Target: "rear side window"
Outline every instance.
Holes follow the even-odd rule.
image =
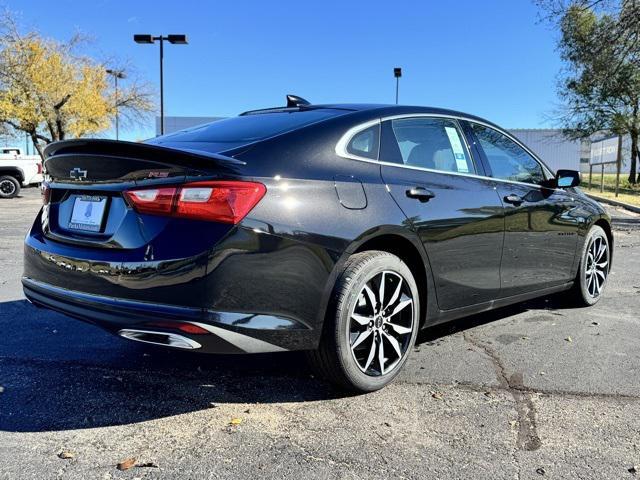
[[[348,144],[346,149],[348,153],[362,157],[377,160],[378,156],[379,142],[379,129],[380,131],[379,123],[354,135]]]
[[[407,166],[417,167],[448,172],[465,173],[477,173],[465,144],[457,123],[453,120],[442,118],[424,118],[411,118],[392,120],[392,130],[399,148],[403,163]]]
[[[545,180],[545,178],[541,164],[537,161],[519,145],[501,133],[491,128],[476,124],[471,124],[474,132],[487,159],[493,177],[501,179],[526,183],[539,184]]]
[[[347,112],[343,110],[331,109],[314,109],[310,110],[266,113],[241,116],[220,120],[167,135],[154,139],[149,143],[178,142],[197,142],[242,144],[261,140],[306,126]]]

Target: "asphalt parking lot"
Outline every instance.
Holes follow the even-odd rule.
[[[313,377],[298,353],[251,356],[206,356],[159,350],[113,337],[93,327],[32,306],[23,298],[19,282],[22,268],[22,240],[41,203],[37,189],[26,189],[21,198],[0,202],[0,376],[0,478],[303,478],[471,478],[475,479],[552,478],[638,478],[640,472],[640,217],[612,209],[616,222],[614,267],[604,299],[593,309],[566,309],[559,295],[472,317],[424,333],[398,381],[380,392],[347,398]],[[116,464],[134,457],[136,466],[120,472]]]

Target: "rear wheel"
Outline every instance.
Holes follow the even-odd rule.
[[[335,287],[332,305],[327,317],[323,336],[319,349],[308,354],[311,364],[321,375],[342,388],[354,391],[367,392],[382,388],[395,378],[406,361],[417,336],[420,304],[417,286],[410,270],[397,256],[381,251],[366,251],[350,257]]]
[[[19,181],[15,178],[11,176],[0,176],[0,198],[12,198],[18,195],[20,191],[20,185]]]
[[[600,226],[594,225],[587,234],[584,245],[579,268],[572,292],[572,300],[579,305],[586,306],[593,305],[599,301],[603,293],[607,283],[610,264],[610,247],[608,238],[605,232]]]

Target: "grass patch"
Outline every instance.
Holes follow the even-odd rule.
[[[601,193],[599,187],[590,189],[580,186],[583,192],[604,198],[615,200],[626,203],[636,206],[640,207],[640,189],[635,193],[623,193],[621,191],[617,198],[614,192],[607,189]]]
[[[603,180],[604,191],[600,193],[600,188],[601,174],[594,169],[592,180],[591,189],[588,188],[588,173],[582,175],[581,189],[586,193],[605,198],[619,201],[640,207],[640,184],[633,185],[628,182],[628,173],[620,173],[619,194],[617,198],[615,195],[615,190],[616,174],[605,173]]]
[[[621,173],[619,186],[620,192],[625,191],[625,193],[636,194],[640,194],[640,184],[633,185],[628,182],[628,173]],[[616,174],[606,173],[604,175],[604,189],[613,191],[615,190]],[[596,172],[594,168],[592,179],[592,190],[599,190],[601,178],[600,172]],[[588,187],[589,173],[582,173],[582,178],[581,187],[586,189]]]

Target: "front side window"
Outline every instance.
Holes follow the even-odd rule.
[[[477,124],[471,124],[473,130],[488,161],[493,177],[501,179],[533,184],[539,184],[545,180],[542,166],[528,153],[516,143],[504,135],[494,129]]]
[[[380,127],[378,123],[354,135],[347,145],[347,152],[351,154],[366,158],[377,160],[378,156],[379,142],[379,133]]]
[[[475,167],[464,143],[462,134],[459,129],[457,123],[453,120],[442,118],[421,118],[392,119],[392,128],[404,165],[448,172],[465,173],[476,173]]]

